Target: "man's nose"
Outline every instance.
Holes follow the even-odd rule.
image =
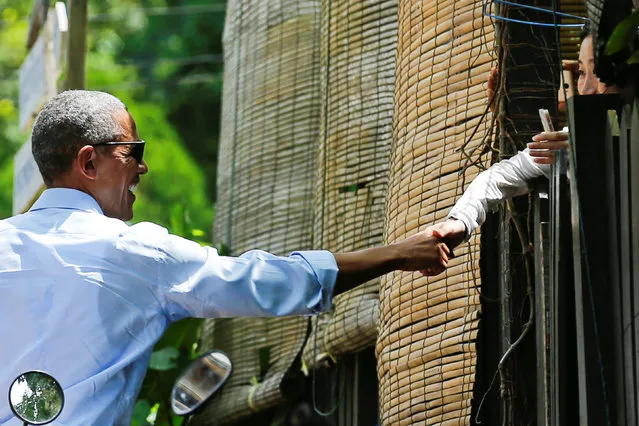
[[[139,169],[138,173],[140,174],[144,174],[148,173],[149,168],[145,160],[142,160],[142,162],[138,164],[138,169]]]

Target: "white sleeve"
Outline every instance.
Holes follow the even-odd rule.
[[[551,169],[549,165],[536,164],[529,153],[529,149],[525,149],[512,157],[494,164],[488,169],[479,174],[472,182],[451,210],[448,217],[462,221],[465,225],[467,231],[466,238],[469,239],[473,232],[485,221],[486,213],[495,209],[501,201],[511,197],[524,194],[529,191],[528,182],[536,178],[543,176],[549,177]]]

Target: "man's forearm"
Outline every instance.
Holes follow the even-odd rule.
[[[390,272],[399,268],[402,260],[402,254],[398,248],[394,245],[372,248],[348,253],[340,253],[334,254],[339,270],[335,287],[334,296],[349,290],[365,282]]]

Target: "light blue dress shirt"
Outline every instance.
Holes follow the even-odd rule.
[[[216,250],[170,234],[162,227],[149,223],[141,223],[131,226],[119,220],[104,216],[97,202],[90,195],[71,189],[47,189],[27,213],[0,221],[0,402],[0,425],[22,425],[13,416],[6,401],[10,384],[20,373],[30,370],[44,370],[56,377],[63,387],[66,401],[63,410],[55,425],[129,425],[133,409],[154,345],[170,323],[188,316],[205,317],[308,315],[329,308],[338,269],[333,255],[324,251],[295,252],[289,257],[278,257],[262,251],[251,251],[239,257],[221,257]]]

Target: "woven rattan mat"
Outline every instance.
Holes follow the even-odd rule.
[[[228,0],[224,40],[225,64],[222,121],[218,173],[218,191],[214,229],[214,240],[227,246],[234,256],[251,249],[262,249],[280,255],[312,247],[313,195],[315,172],[315,153],[320,119],[319,32],[320,0]],[[234,366],[234,374],[222,393],[197,419],[199,425],[215,420],[217,424],[225,424],[248,416],[254,412],[282,402],[282,379],[300,351],[307,333],[308,319],[304,317],[293,318],[210,320],[203,329],[203,348],[222,348],[230,353]],[[271,361],[264,377],[259,377],[259,350],[269,350]]]
[[[411,235],[445,218],[450,209],[479,170],[473,163],[490,133],[491,116],[487,113],[486,82],[493,60],[493,26],[482,14],[482,2],[470,0],[428,2],[412,0],[400,0],[399,5],[399,31],[395,99],[394,133],[386,214],[385,242],[390,243]],[[480,308],[479,232],[470,241],[456,249],[457,257],[451,261],[447,273],[427,279],[419,274],[392,273],[382,280],[380,290],[380,330],[377,345],[381,416],[383,425],[427,424],[447,425],[469,424],[475,374],[476,352],[475,346]]]
[[[318,168],[315,198],[315,223],[314,246],[336,252],[351,251],[382,244],[385,200],[388,182],[388,163],[392,138],[392,123],[397,35],[397,0],[322,0],[321,53],[322,109],[317,161]],[[375,345],[379,307],[379,279],[334,298],[334,311],[313,322],[313,331],[304,350],[303,357],[305,364],[311,367],[315,365],[314,356],[321,358],[357,351]]]

